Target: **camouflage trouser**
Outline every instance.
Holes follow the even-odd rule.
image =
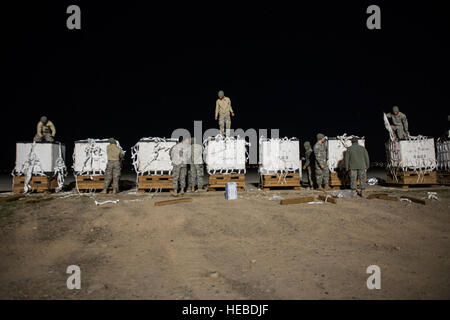
[[[350,170],[351,185],[351,189],[354,190],[358,189],[357,188],[357,179],[361,180],[360,181],[360,189],[363,190],[365,189],[366,175],[366,170],[360,169],[354,169]]]
[[[33,141],[38,142],[44,141],[49,142],[53,142],[54,140],[53,135],[52,137],[50,133],[47,133],[40,136],[37,134],[35,136],[33,140]]]
[[[196,186],[200,189],[203,188],[203,176],[204,172],[202,164],[192,164],[190,165],[189,178],[190,186]]]
[[[317,168],[316,166],[315,171],[316,181],[318,185],[319,186],[324,185],[328,185],[329,179],[329,170],[327,166],[326,165],[324,169],[322,169],[319,167]]]
[[[403,126],[392,126],[392,128],[398,139],[406,139],[407,137],[407,136],[403,128]]]
[[[180,182],[179,184],[182,190],[183,189],[185,188],[186,180],[187,166],[185,165],[174,165],[173,168],[172,176],[173,184],[173,188],[174,190],[178,190],[178,182]]]
[[[307,172],[307,177],[308,185],[309,187],[313,187],[312,174],[312,170],[310,166],[309,166],[306,168]]]
[[[104,189],[108,188],[112,180],[113,189],[117,191],[119,190],[119,182],[121,174],[121,162],[119,161],[109,161],[108,160],[107,165],[105,172]]]
[[[226,128],[226,136],[229,136],[229,132],[231,125],[231,119],[229,114],[227,115],[220,115],[219,113],[219,123],[220,129],[222,136],[225,136],[225,126]]]

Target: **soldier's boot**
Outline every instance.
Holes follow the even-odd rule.
[[[331,190],[331,188],[327,183],[325,186],[325,190],[327,191]]]
[[[112,191],[112,194],[117,194],[118,192],[118,191],[115,187]]]
[[[180,195],[184,195],[185,191],[184,193],[184,188],[181,188],[180,193]]]
[[[322,185],[319,185],[317,189],[318,190],[320,191],[324,191],[324,189]]]
[[[365,197],[365,191],[363,190],[361,190],[359,195],[363,198]]]
[[[175,196],[179,195],[178,194],[176,189],[171,189],[173,190],[170,190],[171,195]]]
[[[195,192],[195,186],[191,186],[190,188],[190,192]]]
[[[107,189],[104,189],[99,193],[103,194],[107,194]]]
[[[198,192],[206,192],[207,191],[205,187],[201,186],[203,187],[199,187],[198,190]]]

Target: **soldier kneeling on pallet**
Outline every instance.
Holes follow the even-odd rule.
[[[33,140],[33,141],[38,142],[44,141],[49,142],[53,142],[55,137],[56,131],[54,124],[49,120],[48,120],[46,116],[42,116],[40,120],[37,125],[37,132]]]
[[[370,163],[369,160],[369,156],[366,148],[358,144],[358,138],[354,137],[351,139],[352,145],[346,150],[344,159],[346,171],[350,170],[351,186],[353,193],[357,193],[357,179],[361,180],[360,181],[360,190],[361,188],[360,196],[362,197],[365,189],[366,175],[366,171],[369,167]]]
[[[121,172],[121,162],[123,159],[123,151],[118,147],[115,139],[110,137],[109,141],[110,145],[107,146],[107,161],[108,159],[107,166],[105,172],[104,188],[101,193],[106,194],[112,179],[113,191],[113,195],[119,191],[119,184]]]

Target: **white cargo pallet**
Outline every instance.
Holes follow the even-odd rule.
[[[393,141],[388,141],[386,144],[386,150],[388,167],[392,168],[396,168],[404,171],[409,170],[434,170],[436,167],[436,159],[434,139],[430,138],[420,138],[422,139],[417,139]]]
[[[109,144],[109,139],[93,139],[91,140],[83,140],[75,141],[75,144],[73,158],[73,169],[77,175],[83,175],[87,174],[94,175],[101,175],[105,172],[107,164],[107,156],[106,149]],[[95,147],[92,152],[88,152],[90,147]],[[93,145],[90,143],[93,142]]]
[[[143,138],[134,146],[132,151],[135,169],[141,175],[145,173],[152,174],[170,174],[173,169],[170,153],[171,148],[177,144],[177,139],[147,138]]]
[[[446,140],[438,139],[436,143],[436,147],[437,155],[436,153],[437,161],[437,166],[439,170],[450,170],[450,140]]]
[[[230,173],[234,172],[241,173],[246,173],[246,143],[244,139],[240,138],[232,138],[210,137],[205,143],[205,148],[204,152],[205,156],[205,161],[208,173],[212,174],[217,173]]]
[[[31,155],[30,153],[32,149],[34,144],[33,152],[37,160],[39,160],[39,165],[36,165],[33,169],[33,174],[38,174],[42,172],[47,174],[51,173],[53,174],[55,169],[57,166],[57,160],[59,156],[59,148],[60,144],[57,142],[20,142],[16,144],[16,162],[14,172],[16,174],[24,174],[21,171],[25,164],[28,160]],[[65,145],[61,144],[61,148],[62,158],[65,159]]]
[[[328,166],[331,172],[335,172],[338,169],[342,169],[345,167],[344,158],[346,150],[352,145],[351,140],[352,136],[347,136],[344,138],[339,139],[339,137],[332,137],[327,140],[328,160]],[[365,146],[365,138],[358,138],[358,142],[361,146]]]
[[[261,138],[259,142],[259,169],[260,175],[291,172],[299,172],[301,167],[300,153],[299,146],[299,141],[296,139],[271,139]]]

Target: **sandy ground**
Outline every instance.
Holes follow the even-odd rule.
[[[141,195],[132,190],[115,195],[79,195],[73,192],[51,195],[55,199],[39,203],[27,203],[23,200],[0,204],[0,299],[450,299],[450,188],[400,190],[375,186],[368,193],[381,191],[396,195],[426,196],[428,191],[437,191],[439,199],[428,205],[357,198],[338,200],[338,204],[314,204],[280,205],[278,200],[271,200],[274,195],[286,198],[321,194],[317,191],[260,191],[253,187],[239,195],[239,200],[227,201],[223,192],[185,194],[193,202],[155,207],[154,202],[173,198],[167,193]],[[369,290],[366,285],[368,265],[378,265],[381,269],[381,290]],[[68,290],[66,269],[71,264],[81,268],[81,290]],[[99,201],[120,199],[118,204],[95,205],[95,200]],[[43,196],[30,194],[26,199]]]

